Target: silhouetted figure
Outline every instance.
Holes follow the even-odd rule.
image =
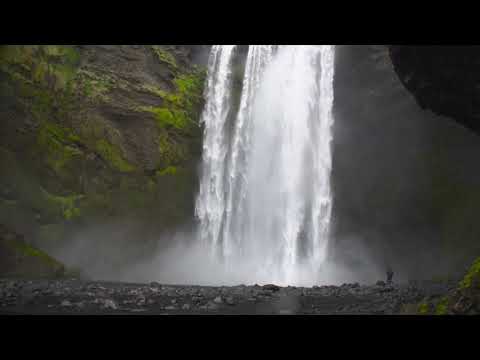
[[[392,269],[390,268],[392,267],[388,267],[387,270],[387,284],[391,284],[392,282],[393,276],[394,274]]]

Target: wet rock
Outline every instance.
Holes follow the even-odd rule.
[[[212,301],[216,304],[222,304],[223,302],[222,298],[219,296],[218,296]]]
[[[106,299],[105,301],[104,299],[102,306],[104,309],[108,309],[117,310],[118,308],[117,304],[112,300],[110,299]]]
[[[385,282],[380,280],[381,281],[377,281],[376,284],[376,286],[384,286],[387,284]]]
[[[177,308],[175,306],[169,305],[171,306],[167,306],[163,309],[168,310],[174,310]]]
[[[75,303],[74,306],[80,309],[83,309],[85,307],[85,303],[83,302],[77,302],[79,303]]]
[[[207,303],[206,308],[209,310],[217,310],[219,307],[219,305],[215,303],[210,301],[210,302]]]
[[[235,302],[233,297],[230,296],[226,298],[226,301],[227,305],[233,306],[234,304],[235,306]]]
[[[382,290],[381,288],[379,292],[381,293],[385,293],[392,292],[395,290],[393,287],[389,286],[386,286],[382,288]]]
[[[282,289],[278,286],[273,284],[268,284],[263,286],[263,289],[266,290],[274,292],[280,291],[278,290]]]
[[[187,303],[182,306],[182,310],[190,310],[191,307],[190,304]]]
[[[146,300],[145,296],[140,296],[138,297],[136,302],[138,306],[144,306],[146,302]]]
[[[71,307],[72,305],[72,303],[70,302],[71,301],[65,300],[61,302],[60,306],[65,307]]]

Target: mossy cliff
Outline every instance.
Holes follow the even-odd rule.
[[[0,166],[2,174],[0,181],[0,222],[31,238],[37,245],[48,250],[55,247],[77,229],[93,224],[118,220],[124,217],[141,221],[153,233],[176,226],[191,219],[197,178],[196,165],[201,152],[201,130],[199,125],[205,69],[203,65],[193,64],[194,46],[142,45],[5,45],[0,47]]]

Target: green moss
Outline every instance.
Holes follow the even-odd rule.
[[[178,143],[174,142],[172,138],[165,132],[161,132],[158,139],[159,143],[159,151],[162,157],[162,161],[159,167],[165,167],[173,165],[178,164],[186,159],[188,154],[188,146],[183,143]]]
[[[148,91],[148,92],[157,96],[165,100],[168,100],[171,95],[169,92],[165,91],[154,86],[147,84],[145,84],[141,86],[142,89]]]
[[[202,100],[203,86],[205,78],[205,71],[198,70],[191,72],[178,75],[174,80],[176,92],[168,92],[149,86],[142,87],[162,98],[164,105],[160,107],[147,106],[139,107],[138,110],[152,113],[159,128],[164,128],[170,126],[183,131],[190,132],[196,123],[198,112],[198,107]]]
[[[193,102],[198,101],[202,94],[203,86],[205,75],[204,71],[197,71],[195,72],[183,74],[175,78],[174,82],[176,86],[178,91],[184,98],[184,100]]]
[[[75,83],[75,87],[79,92],[83,94],[88,98],[92,100],[97,99],[103,100],[107,100],[108,98],[107,94],[114,88],[116,84],[114,79],[110,76],[106,74],[96,73],[83,69],[78,72]]]
[[[50,207],[60,210],[62,215],[65,220],[71,220],[80,216],[80,211],[76,204],[77,200],[81,199],[84,195],[79,195],[61,196],[53,195],[49,193],[43,189],[41,189],[42,195],[46,201],[50,203]]]
[[[180,110],[170,109],[162,107],[142,107],[141,109],[144,111],[150,112],[154,114],[157,125],[161,128],[170,126],[174,127],[178,129],[185,129],[188,125],[189,120],[185,114],[185,113]]]
[[[69,129],[61,127],[53,123],[44,122],[38,133],[37,140],[38,144],[45,154],[45,160],[49,167],[54,170],[58,174],[62,174],[65,167],[67,165],[75,158],[81,157],[83,154],[77,147],[71,146],[75,143],[80,143],[80,138]]]
[[[34,278],[54,278],[63,277],[65,273],[65,266],[61,263],[43,251],[27,243],[20,237],[7,232],[2,234],[0,241],[0,251],[2,251],[4,262],[1,271],[2,272],[0,276],[4,277],[25,278],[23,277]],[[0,231],[6,231],[3,227]]]
[[[59,58],[64,63],[72,65],[78,65],[80,57],[79,53],[74,47],[62,45],[42,45],[40,47],[45,55],[49,57],[55,58]]]
[[[438,315],[446,315],[447,313],[449,301],[448,297],[443,297],[437,305],[435,309],[435,314]]]
[[[96,142],[96,150],[103,159],[113,168],[121,172],[131,172],[135,170],[135,167],[125,160],[122,155],[121,150],[116,147],[105,140],[101,139]]]
[[[426,315],[430,313],[430,304],[429,306],[428,302],[424,301],[418,305],[417,312],[422,315]]]
[[[165,169],[157,171],[156,174],[158,176],[172,175],[176,175],[178,171],[178,167],[174,166],[169,166],[165,168]]]
[[[475,260],[475,261],[461,282],[460,281],[459,288],[460,290],[465,289],[467,289],[473,287],[480,288],[480,258],[479,258]]]
[[[19,163],[13,153],[5,149],[0,149],[0,167],[9,170],[2,178],[2,182],[14,190],[18,197],[18,205],[20,209],[29,209],[31,212],[40,214],[42,219],[46,221],[70,220],[80,216],[76,203],[83,195],[76,194],[63,196],[51,194],[40,186],[38,179],[30,172],[31,168],[25,164]]]
[[[64,266],[59,262],[44,252],[38,249],[31,246],[23,241],[16,239],[5,240],[11,247],[11,248],[15,250],[22,255],[26,257],[34,257],[39,259],[52,268],[58,268]]]
[[[77,50],[71,46],[61,45],[8,45],[2,47],[0,51],[0,69],[11,76],[15,80],[21,80],[24,82],[33,82],[43,87],[54,91],[65,90],[74,78],[79,64],[79,54]]]
[[[164,63],[168,65],[172,70],[176,70],[177,68],[177,64],[174,56],[168,51],[164,49],[157,45],[152,45],[151,47],[153,51],[159,60],[159,61]]]

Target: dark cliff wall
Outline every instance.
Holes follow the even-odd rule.
[[[0,172],[0,222],[23,234],[36,245],[48,251],[57,249],[80,230],[95,229],[96,224],[110,224],[117,232],[108,231],[112,235],[88,233],[89,246],[97,248],[100,255],[108,258],[108,245],[102,253],[102,243],[108,240],[118,248],[134,240],[135,248],[165,229],[173,228],[191,220],[197,179],[197,162],[201,152],[201,130],[199,124],[207,52],[204,47],[192,45],[14,45],[0,47]]]
[[[394,45],[389,46],[390,56],[396,72],[403,85],[412,93],[420,107],[431,110],[436,113],[450,117],[466,127],[480,134],[480,77],[480,46],[405,46]]]
[[[387,45],[338,46],[335,80],[335,119],[333,145],[334,232],[336,236],[334,252],[340,257],[367,267],[370,262],[377,263],[381,270],[388,263],[392,264],[399,278],[411,278],[441,276],[462,271],[480,251],[478,239],[480,228],[475,214],[480,210],[480,194],[478,190],[480,175],[477,164],[480,157],[480,142],[477,136],[449,118],[438,116],[418,106],[415,98],[403,85],[392,66]]]

